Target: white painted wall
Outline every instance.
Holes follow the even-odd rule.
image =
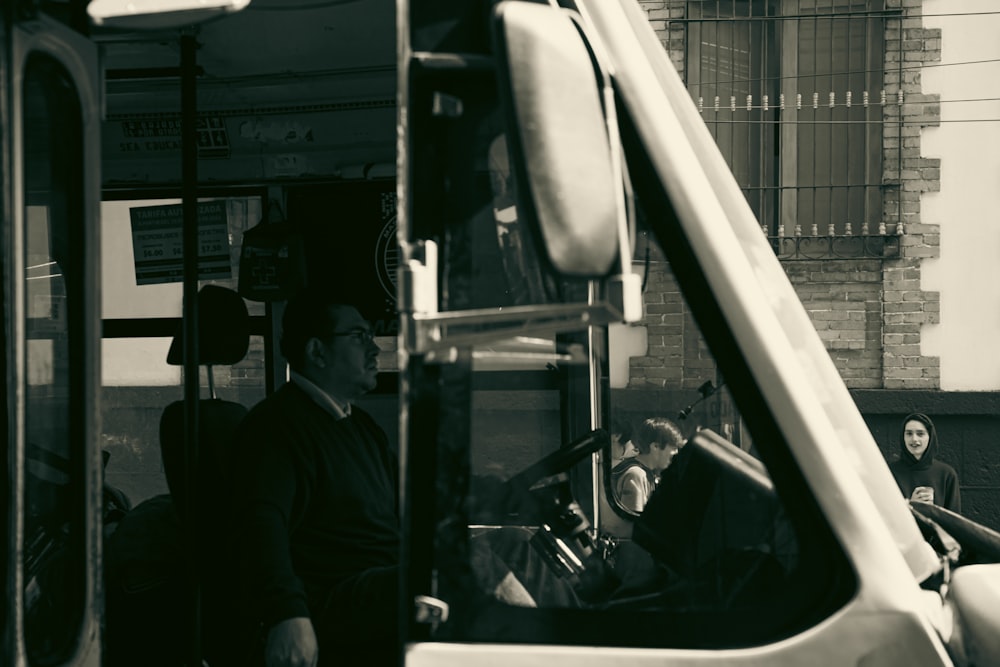
[[[941,126],[925,129],[922,135],[922,155],[941,159],[941,190],[922,197],[922,221],[940,225],[940,257],[922,263],[922,289],[941,293],[941,323],[923,326],[921,353],[941,358],[941,390],[1000,391],[1000,12],[998,0],[924,0],[924,27],[942,29],[942,66],[924,68],[921,75],[923,93],[939,95],[941,102]]]
[[[608,326],[609,344],[609,380],[611,388],[625,388],[629,385],[630,373],[630,357],[643,357],[648,353],[647,330],[646,326],[633,326],[614,323]]]

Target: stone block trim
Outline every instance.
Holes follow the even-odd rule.
[[[883,218],[893,230],[893,223],[900,223],[904,233],[909,233],[911,225],[920,223],[920,197],[922,193],[940,190],[940,164],[938,160],[923,158],[920,154],[920,134],[923,127],[939,125],[940,119],[939,96],[924,93],[921,86],[920,67],[926,63],[939,61],[941,54],[941,30],[924,28],[919,15],[922,9],[922,0],[887,0],[886,10],[901,9],[902,19],[888,22],[885,37],[884,89],[888,99],[902,99],[903,104],[887,104],[883,110],[884,127],[883,142],[883,182],[885,187]]]
[[[904,245],[905,257],[883,267],[884,302],[883,343],[884,389],[936,389],[940,387],[940,358],[921,355],[920,335],[923,325],[940,323],[940,294],[920,290],[920,253],[910,257]]]
[[[923,127],[939,125],[940,119],[939,95],[923,93],[921,85],[920,66],[941,59],[941,30],[924,28],[920,16],[922,0],[887,0],[887,9],[901,9],[903,16],[898,29],[887,30],[885,83],[887,91],[901,91],[904,104],[895,110],[887,109],[886,120],[890,120],[891,112],[896,113],[899,130],[895,137],[888,131],[884,136],[884,179],[894,196],[885,198],[885,215],[889,217],[893,205],[904,230],[901,242],[902,256],[899,260],[887,261],[883,267],[883,389],[938,389],[940,385],[940,358],[921,355],[920,343],[922,326],[940,322],[940,294],[921,290],[921,264],[924,259],[938,257],[940,253],[939,227],[922,223],[920,204],[922,193],[940,190],[940,160],[921,156],[920,135]]]

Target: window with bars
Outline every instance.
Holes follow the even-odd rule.
[[[884,79],[886,15],[883,2],[860,0],[702,0],[686,2],[687,47],[685,69],[687,86],[765,232],[772,237],[878,235],[895,232],[894,221],[886,219],[883,207],[883,135],[886,130]]]

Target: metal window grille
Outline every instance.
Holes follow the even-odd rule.
[[[671,19],[671,31],[686,27],[683,70],[689,90],[764,230],[770,237],[895,235],[901,232],[898,211],[885,210],[883,161],[886,136],[896,137],[901,116],[895,91],[887,95],[885,74],[887,29],[899,30],[899,14],[886,11],[882,0],[701,0],[671,3],[673,8],[684,6],[685,16]]]

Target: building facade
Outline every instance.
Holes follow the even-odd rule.
[[[939,428],[942,459],[957,468],[963,489],[963,513],[997,529],[1000,523],[1000,354],[991,347],[1000,337],[1000,213],[1000,11],[990,0],[641,0],[650,21],[698,107],[887,459],[896,455],[901,418],[913,410],[929,413]],[[619,331],[631,356],[616,381],[617,402],[644,411],[643,388],[676,388],[682,404],[706,381],[683,309],[654,257],[648,264],[647,315],[640,331]]]

